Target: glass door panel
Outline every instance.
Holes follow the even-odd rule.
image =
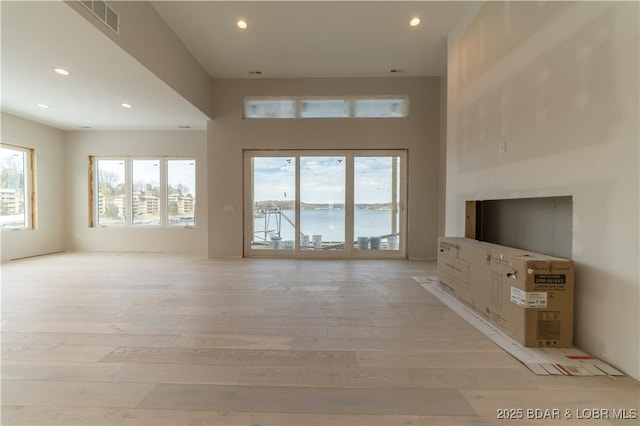
[[[393,156],[381,157],[354,157],[354,246],[356,250],[399,250],[400,242],[400,158]]]
[[[300,250],[329,251],[344,250],[345,238],[345,205],[346,165],[345,156],[309,156],[300,158],[300,231],[301,237]]]
[[[251,161],[252,173],[252,213],[253,219],[251,249],[266,250],[293,250],[295,246],[296,235],[295,224],[296,184],[296,157],[253,157]]]

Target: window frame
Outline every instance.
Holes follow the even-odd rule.
[[[197,229],[196,217],[197,205],[197,159],[193,156],[137,156],[133,157],[125,156],[89,156],[89,180],[90,228],[121,228],[152,229]],[[133,164],[135,160],[154,161],[159,161],[159,224],[146,224],[134,223],[133,210]],[[99,224],[99,186],[98,165],[100,160],[123,161],[125,170],[123,183],[125,191],[124,198],[126,205],[124,223],[112,224]],[[196,195],[193,199],[194,204],[192,224],[179,225],[171,224],[169,212],[169,162],[179,160],[194,162],[194,186],[193,191]]]
[[[5,228],[3,223],[0,224],[0,228],[2,232],[9,231],[14,231],[37,230],[37,216],[36,209],[37,205],[36,190],[36,166],[35,149],[28,147],[5,143],[0,143],[0,147],[8,150],[19,151],[23,153],[24,157],[24,168],[23,172],[24,180],[24,226],[18,227]]]

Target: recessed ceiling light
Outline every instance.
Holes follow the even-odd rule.
[[[419,17],[415,17],[411,19],[409,23],[410,26],[414,27],[418,26],[421,22],[420,18]]]
[[[180,125],[182,126],[178,126],[178,128],[183,129],[190,129],[191,127],[192,126],[184,125]]]
[[[44,109],[48,109],[49,107],[48,105],[40,103],[38,103],[37,106]]]
[[[59,74],[62,75],[66,76],[70,75],[70,72],[63,68],[57,67],[58,68],[54,68],[54,71]]]
[[[261,75],[262,73],[262,71],[258,70],[250,70],[248,73],[251,75]]]
[[[390,73],[403,73],[404,71],[404,69],[392,69],[391,68]]]
[[[236,25],[241,29],[245,29],[249,26],[248,25],[246,21],[241,19],[242,20],[238,20]]]
[[[122,103],[121,106],[125,108],[132,108],[132,105],[127,103]]]

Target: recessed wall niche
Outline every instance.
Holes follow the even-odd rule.
[[[572,257],[572,196],[558,196],[554,197],[526,198],[471,201],[466,201],[466,218],[465,237],[554,256],[568,258]]]

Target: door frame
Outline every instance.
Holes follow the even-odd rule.
[[[270,150],[248,149],[243,151],[243,175],[244,179],[243,188],[243,257],[278,258],[284,258],[373,259],[398,259],[407,257],[407,234],[408,154],[407,150],[392,149],[368,150],[349,149],[305,150]],[[346,161],[345,190],[345,242],[343,250],[300,250],[300,237],[295,239],[295,249],[282,250],[272,249],[253,249],[252,244],[254,233],[253,188],[253,176],[252,159],[256,157],[280,157],[295,158],[295,214],[296,234],[300,233],[300,157],[321,157],[344,156]],[[354,159],[358,157],[398,157],[399,200],[398,207],[400,244],[397,250],[359,250],[354,248],[354,244],[348,244],[349,238],[355,239],[354,235],[355,207],[354,201],[355,185]]]

